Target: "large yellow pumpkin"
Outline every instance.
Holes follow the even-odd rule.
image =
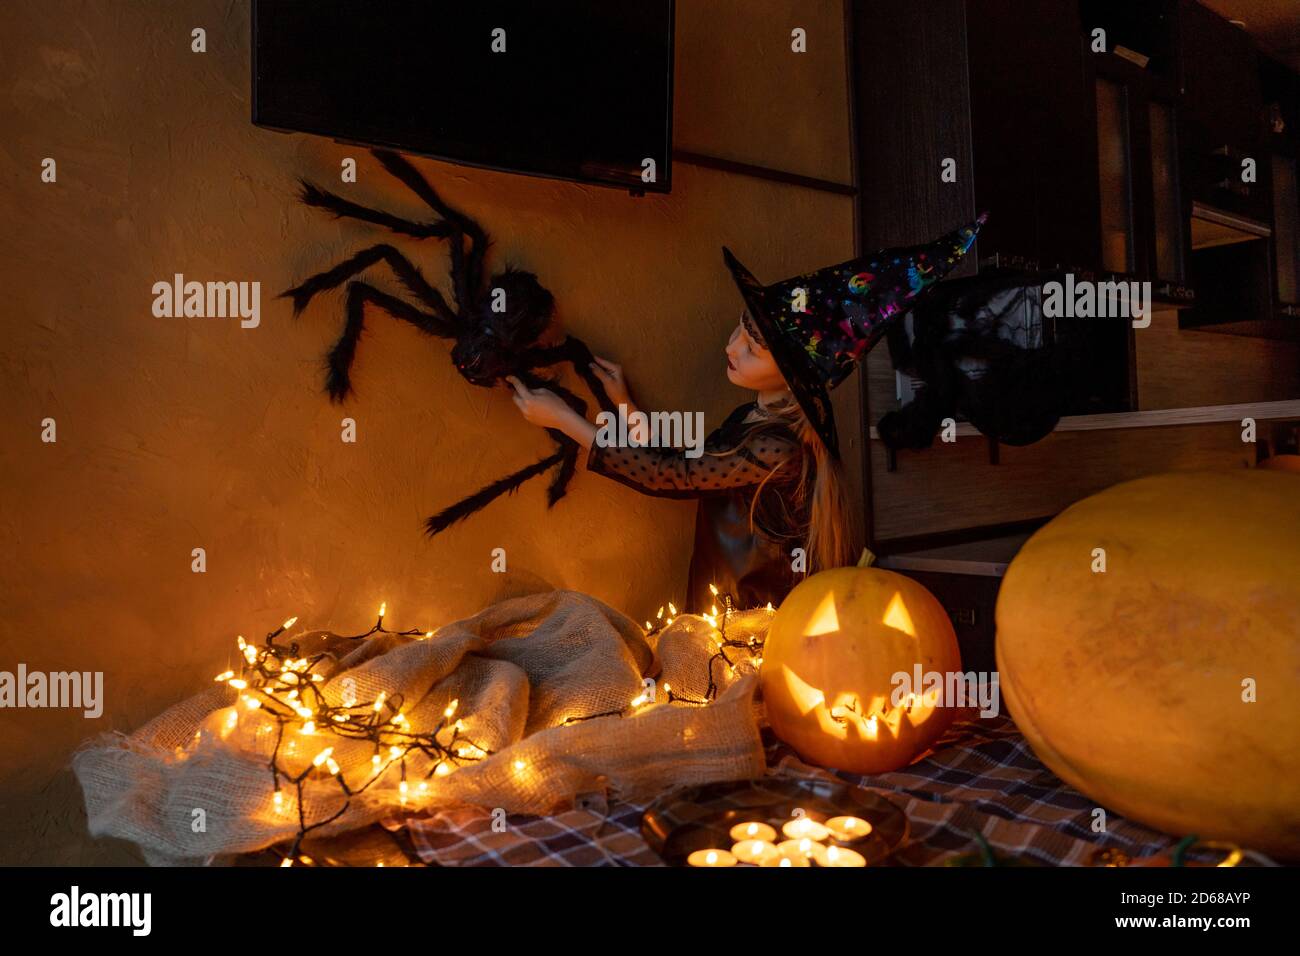
[[[860,773],[875,773],[898,769],[937,739],[952,720],[953,710],[925,693],[924,674],[960,672],[960,656],[951,620],[936,598],[917,582],[891,571],[864,566],[833,569],[811,576],[791,591],[772,620],[764,648],[760,679],[768,720],[774,732],[810,763]],[[902,698],[903,684],[893,678],[900,673],[908,674],[916,695]],[[923,676],[923,686],[914,687],[917,664]]]
[[[1293,475],[1246,469],[1228,472],[1176,472],[1125,482],[1075,504],[1034,534],[1008,567],[997,602],[996,654],[1004,703],[1037,755],[1062,779],[1112,811],[1170,833],[1231,840],[1285,858],[1300,858],[1300,499]]]

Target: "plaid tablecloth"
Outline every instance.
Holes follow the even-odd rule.
[[[977,849],[972,833],[978,830],[997,853],[1052,865],[1085,865],[1099,848],[1116,848],[1135,858],[1171,848],[1178,840],[1105,811],[1104,830],[1097,829],[1097,804],[1066,785],[1038,761],[1009,717],[981,719],[972,715],[955,723],[925,758],[898,772],[868,776],[840,773],[834,775],[874,791],[895,802],[909,816],[910,840],[891,857],[890,864],[905,866],[932,865]],[[542,817],[496,814],[484,808],[465,806],[444,808],[427,815],[386,821],[389,830],[401,830],[411,851],[423,863],[445,866],[663,866],[639,833],[644,806],[610,799],[592,793],[561,813]],[[769,774],[788,776],[829,776],[829,772],[804,764],[793,751],[765,730]]]

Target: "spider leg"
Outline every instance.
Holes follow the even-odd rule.
[[[481,284],[483,262],[489,243],[488,235],[475,220],[448,205],[424,176],[399,153],[382,149],[371,149],[372,153],[386,170],[405,185],[446,221],[454,224],[459,231],[471,239],[471,250],[467,261],[463,246],[458,238],[453,238],[450,249],[453,262],[453,276],[456,287],[456,299],[463,309],[472,305],[474,294]]]
[[[430,223],[418,223],[355,203],[303,179],[299,179],[300,187],[299,198],[303,203],[332,212],[335,218],[352,218],[383,226],[395,232],[419,238],[445,238],[453,232],[452,225],[446,222]]]
[[[559,468],[548,489],[548,507],[552,506],[566,494],[568,485],[576,470],[576,464],[580,446],[576,441],[558,430],[546,429],[559,446],[556,454],[559,456]],[[579,414],[585,418],[587,410],[587,403],[558,382],[545,379],[525,370],[519,373],[518,377],[530,389],[546,388],[551,390]]]
[[[320,292],[337,287],[347,279],[379,261],[386,261],[402,283],[410,292],[432,308],[436,315],[432,334],[448,338],[457,338],[460,320],[439,291],[428,283],[418,268],[390,244],[379,244],[361,251],[329,270],[310,277],[296,287],[281,293],[279,297],[292,297],[294,316],[300,314],[314,296]]]
[[[601,381],[592,371],[590,366],[594,358],[588,346],[581,340],[572,336],[566,336],[565,341],[556,346],[530,349],[520,355],[522,367],[528,369],[550,366],[566,361],[571,362],[575,370],[592,392],[601,408],[612,412],[616,411]]]
[[[558,465],[559,469],[548,490],[548,507],[552,506],[563,496],[575,471],[580,445],[570,437],[555,429],[545,429],[557,445],[557,450],[552,454],[483,488],[457,503],[426,519],[426,536],[432,537],[454,524],[472,515],[502,495],[516,491],[524,482]],[[521,380],[530,388],[550,388],[579,413],[585,415],[587,404],[567,389],[526,369],[521,369],[518,374]]]
[[[396,318],[410,323],[428,334],[443,337],[449,335],[442,320],[437,316],[420,310],[399,298],[360,281],[354,281],[348,284],[346,300],[346,321],[344,331],[326,357],[327,389],[333,402],[342,402],[351,391],[350,369],[354,360],[357,343],[364,328],[364,314],[366,302],[377,305]]]
[[[496,481],[453,505],[426,519],[426,536],[432,537],[459,521],[467,518],[504,494],[513,493],[526,481],[539,474],[543,473],[562,461],[563,451],[557,452],[503,478]]]

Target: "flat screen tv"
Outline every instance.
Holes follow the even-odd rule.
[[[473,166],[646,191],[670,191],[674,1],[660,0],[614,3],[605,0],[392,0],[255,0],[252,19],[253,123],[269,128],[318,134],[350,142],[388,147]],[[646,160],[653,160],[653,181],[643,181]]]

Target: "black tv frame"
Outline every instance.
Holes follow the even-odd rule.
[[[414,148],[378,138],[371,140],[355,140],[328,131],[283,127],[260,121],[257,115],[258,53],[257,30],[259,0],[253,0],[250,23],[250,119],[254,126],[281,133],[298,133],[327,137],[338,143],[363,147],[381,147],[430,158],[451,164],[500,172],[616,189],[626,189],[631,195],[642,196],[649,192],[666,194],[671,192],[673,155],[672,127],[674,98],[676,0],[665,0],[669,4],[667,79],[667,107],[664,134],[666,150],[657,182],[635,185],[625,182],[525,169],[470,160]]]

